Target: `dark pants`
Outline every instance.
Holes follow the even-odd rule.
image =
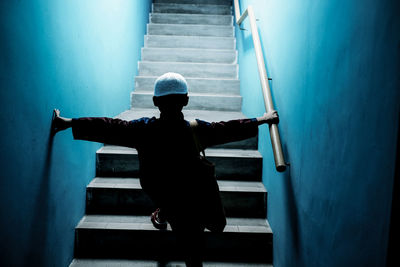
[[[173,188],[164,187],[162,191],[160,187],[149,186],[148,188],[145,183],[142,186],[144,190],[152,200],[156,206],[160,208],[159,217],[168,221],[171,226],[172,230],[176,235],[178,248],[179,252],[179,256],[185,260],[186,266],[194,266],[192,267],[202,266],[202,262],[204,253],[205,241],[204,224],[202,223],[203,219],[199,210],[197,201],[191,201],[188,190],[176,190],[177,187]]]
[[[187,267],[192,267],[203,266],[202,263],[204,255],[205,242],[205,238],[204,227],[197,225],[193,225],[194,222],[186,221],[182,223],[187,225],[180,225],[178,221],[178,223],[170,223],[171,227],[176,234],[179,251],[185,261]]]

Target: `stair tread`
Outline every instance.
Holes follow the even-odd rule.
[[[217,148],[219,149],[211,148],[207,148],[206,151],[206,156],[211,157],[219,157],[242,158],[262,158],[261,154],[257,150],[237,149],[229,149]],[[136,149],[127,147],[110,145],[106,145],[95,152],[98,154],[131,154],[133,155],[138,153]]]
[[[218,48],[231,49],[235,49],[235,43],[236,41],[234,37],[229,37],[207,36],[191,36],[169,35],[157,35],[154,34],[150,35],[145,35],[144,39],[145,39],[144,47],[169,47],[192,48]]]
[[[241,99],[241,95],[239,94],[231,94],[213,93],[205,93],[191,92],[189,91],[188,95],[191,96],[203,96],[220,97],[240,97]],[[153,96],[153,91],[139,89],[134,91],[133,90],[133,94],[142,94],[149,95]]]
[[[193,80],[212,81],[239,81],[239,79],[237,78],[223,78],[225,77],[217,78],[213,77],[209,78],[199,77],[185,77],[186,80]],[[142,75],[137,75],[136,78],[157,78],[160,76]],[[213,63],[195,63],[198,64],[215,64]],[[234,64],[232,63],[214,63],[217,64]],[[145,61],[148,62],[153,62],[151,61]],[[183,63],[181,62],[175,62],[178,63]],[[171,62],[167,62],[165,63],[169,63]]]
[[[223,66],[229,67],[234,66],[239,64],[235,63],[212,63],[194,62],[172,62],[168,61],[164,62],[144,61],[140,61],[138,62],[143,63],[150,64],[158,66],[161,65],[172,65],[170,64],[177,65],[186,65],[208,66],[212,66],[225,67]],[[234,78],[224,78],[227,79],[236,79]],[[198,77],[201,78],[203,77]],[[194,78],[196,78],[195,76]]]
[[[119,215],[85,215],[81,220],[76,227],[76,229],[97,229],[120,230],[131,230],[154,231],[159,231],[154,227],[150,221],[149,216],[120,215]],[[233,218],[227,217],[227,224],[224,232],[229,233],[259,233],[272,234],[272,231],[268,222],[266,219],[254,218]],[[169,224],[167,230],[171,230]]]
[[[234,29],[234,26],[230,25],[219,25],[201,24],[188,24],[170,23],[149,23],[146,25],[159,26],[182,28],[202,28],[219,29],[217,28],[224,29],[230,29],[228,30]]]
[[[73,259],[73,260],[69,267],[144,267],[142,266],[151,267],[156,267],[160,266],[158,261],[144,260],[134,260],[112,259]],[[241,263],[219,262],[203,262],[203,267],[273,267],[269,264],[257,263]],[[171,261],[166,264],[165,267],[180,267],[185,266],[184,262]]]
[[[165,12],[161,12],[153,11],[149,14],[154,15],[164,15],[166,16],[171,15],[184,16],[188,17],[192,16],[207,17],[233,17],[233,15],[231,14],[200,14],[202,13],[197,14],[187,13],[179,13]],[[198,6],[210,6],[214,7],[214,5],[195,5]],[[178,4],[181,5],[186,5],[191,6],[193,5],[187,4]],[[176,5],[174,4],[166,4],[169,5]]]
[[[185,48],[181,48],[165,47],[167,48],[161,47],[143,47],[142,50],[156,50],[169,52],[173,51],[184,52],[186,51],[195,53],[206,52],[212,52],[231,53],[236,53],[236,50],[234,49],[225,49],[205,48],[189,48],[191,47]],[[232,64],[230,63],[221,63],[224,64]],[[222,64],[220,63],[215,63],[218,64]],[[204,79],[208,79],[206,78],[201,78]]]
[[[104,188],[127,189],[141,189],[140,182],[138,178],[130,178],[108,177],[95,177],[89,184],[87,187],[90,188]],[[266,190],[262,182],[241,181],[219,180],[218,183],[220,191],[233,192],[250,192],[265,193]]]
[[[147,33],[151,35],[156,34],[154,35],[164,34],[162,35],[183,36],[219,36],[234,37],[234,27],[232,26],[209,25],[205,24],[170,24],[152,23],[148,23],[147,26]]]
[[[203,0],[199,1],[193,0],[154,0],[153,3],[167,3],[186,4],[201,5],[205,5],[226,6],[231,6],[231,2],[228,0],[223,1],[221,0]]]
[[[154,37],[169,38],[174,39],[172,38],[178,39],[182,38],[193,39],[198,39],[211,40],[220,39],[231,40],[235,40],[236,38],[232,36],[191,36],[173,35],[154,34],[146,34],[145,37],[150,37],[148,36]],[[189,46],[188,48],[190,48]]]
[[[215,77],[211,78],[195,77],[185,77],[185,78],[189,85],[189,91],[191,87],[190,83],[195,83],[225,83],[223,84],[230,83],[239,84],[239,79],[235,78],[229,78]],[[152,81],[151,87],[154,87],[154,83],[158,76],[144,75],[138,75],[134,78],[137,80],[147,80]]]
[[[219,4],[193,4],[185,3],[187,4],[179,3],[168,3],[154,2],[153,5],[162,6],[168,6],[185,7],[185,6],[190,7],[194,6],[197,7],[207,7],[211,9],[220,8],[231,8],[231,5]]]
[[[233,49],[218,49],[196,48],[179,48],[169,47],[165,48],[161,47],[143,47],[141,51],[142,59],[143,61],[160,62],[179,62],[202,63],[237,64],[237,51]]]
[[[170,16],[186,18],[187,17],[193,17],[210,18],[220,18],[218,17],[232,18],[233,16],[229,14],[196,14],[178,13],[172,13],[156,12],[152,12],[151,15],[160,16],[166,16],[166,17]],[[166,24],[170,24],[168,23],[163,23]]]
[[[172,3],[174,4],[158,3],[153,3],[152,12],[157,13],[167,14],[171,13],[188,14],[192,14],[197,15],[195,14],[218,15],[232,15],[232,7],[227,5],[212,5],[200,4],[196,5],[192,4],[180,4]]]
[[[223,94],[238,94],[240,91],[240,83],[238,79],[233,79],[211,78],[193,78],[187,77],[186,79],[188,86],[189,92],[204,93],[213,93],[217,92]],[[149,91],[154,92],[154,84],[158,76],[135,76],[135,90]]]
[[[216,77],[218,78],[212,77],[213,78],[195,77],[185,77],[185,78],[189,84],[191,80],[192,81],[200,81],[205,82],[209,81],[211,82],[215,81],[220,82],[239,82],[239,79],[235,78],[226,78],[220,77],[222,78]],[[160,76],[142,75],[138,75],[134,78],[145,79],[154,79],[154,81]]]
[[[169,62],[139,61],[138,66],[138,73],[141,75],[152,76],[156,76],[161,75],[167,72],[177,72],[181,74],[185,77],[195,77],[210,78],[212,77],[217,78],[221,77],[234,79],[238,77],[238,65],[235,63],[204,63],[182,62]]]

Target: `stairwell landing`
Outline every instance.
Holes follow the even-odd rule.
[[[207,121],[223,121],[245,117],[241,110],[241,98],[239,90],[237,55],[234,33],[231,0],[154,0],[141,57],[138,74],[135,78],[135,88],[131,95],[131,108],[116,117],[127,120],[154,116],[158,117],[159,113],[152,103],[153,88],[155,79],[166,72],[179,72],[186,78],[189,86],[189,105],[183,109],[186,120],[201,119]],[[169,227],[167,231],[160,231],[154,228],[148,217],[155,208],[140,187],[138,176],[138,156],[136,149],[106,145],[96,152],[96,176],[87,187],[86,200],[86,213],[77,226],[75,232],[75,257],[69,267],[116,266],[160,266],[159,258],[167,255],[170,261],[166,266],[185,266],[177,254],[176,238]],[[217,146],[206,150],[207,157],[216,164],[216,172],[223,202],[227,217],[227,225],[223,233],[213,233],[206,231],[206,250],[204,266],[272,266],[272,232],[266,219],[266,208],[267,192],[261,181],[262,169],[262,158],[257,149],[257,137],[246,140]]]

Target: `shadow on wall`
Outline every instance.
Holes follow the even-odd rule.
[[[282,191],[283,197],[286,201],[285,214],[286,221],[288,225],[287,230],[290,230],[286,234],[287,239],[287,244],[292,244],[294,255],[292,255],[295,259],[299,260],[300,254],[300,247],[301,245],[300,240],[299,227],[300,225],[298,211],[298,207],[296,202],[294,188],[291,174],[291,170],[289,154],[286,144],[283,144],[283,150],[285,157],[287,163],[289,163],[285,172],[282,173]]]
[[[392,202],[392,206],[390,224],[389,242],[388,249],[387,262],[387,266],[390,267],[400,266],[400,258],[397,254],[398,250],[397,244],[399,240],[399,232],[398,228],[399,222],[399,217],[394,214],[399,214],[400,207],[399,203],[400,185],[399,181],[400,177],[400,132],[398,132],[397,141],[396,163],[393,190],[392,197],[393,195]],[[399,115],[399,124],[400,126],[400,113]],[[399,51],[400,49],[400,43],[399,45]]]
[[[240,38],[243,40],[243,44],[251,43],[250,44],[252,45],[243,45],[243,47],[242,47],[244,52],[250,52],[254,51],[253,42],[250,26],[249,24],[248,26],[247,18],[240,26],[240,31],[241,36],[236,36],[237,39]]]
[[[46,156],[40,169],[41,175],[39,176],[41,180],[39,190],[33,206],[33,221],[30,232],[30,236],[28,240],[28,246],[30,250],[24,262],[24,266],[32,266],[33,262],[37,266],[45,266],[47,255],[47,245],[46,247],[48,233],[49,215],[50,184],[52,161],[52,156],[54,136],[51,130],[51,124],[48,132],[47,143],[45,154]]]

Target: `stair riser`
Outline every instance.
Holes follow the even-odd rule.
[[[203,110],[229,111],[241,111],[241,96],[217,96],[213,95],[209,96],[200,96],[196,95],[192,96],[189,94],[190,99],[189,104],[185,107],[186,109]],[[145,93],[133,92],[131,95],[131,108],[150,108],[154,107],[152,96],[154,95]]]
[[[189,14],[191,15],[185,14],[173,14],[152,13],[150,16],[150,22],[158,24],[202,24],[206,25],[231,26],[233,25],[233,17],[229,15],[221,16],[223,15],[203,15]]]
[[[201,93],[224,94],[228,94],[230,95],[235,94],[239,94],[240,90],[240,85],[239,80],[235,79],[204,79],[186,78],[187,84],[188,82],[188,87],[189,93]],[[148,77],[136,76],[135,79],[135,91],[141,91],[154,92],[154,83],[157,78],[156,76],[152,77]]]
[[[139,189],[104,188],[99,187],[92,187],[87,188],[86,209],[86,214],[123,214],[148,215],[152,213],[157,207],[154,206],[143,190]],[[266,218],[266,203],[265,205],[266,196],[266,192],[243,192],[221,191],[221,196],[227,217]]]
[[[169,3],[184,4],[203,5],[226,5],[230,6],[232,3],[232,1],[230,0],[154,0],[153,3]]]
[[[210,161],[216,164],[216,175],[219,180],[232,180],[255,181],[260,181],[261,177],[262,163],[262,158],[234,158],[220,157],[206,156]],[[97,176],[106,177],[138,177],[139,173],[139,163],[137,154],[119,154],[97,153],[96,158],[96,170]]]
[[[218,37],[212,37],[190,36],[159,36],[145,35],[145,47],[175,48],[194,48],[217,49],[235,49],[235,38],[226,37],[222,38]]]
[[[177,13],[194,14],[217,15],[232,15],[232,10],[231,6],[217,5],[204,5],[182,4],[172,4],[155,3],[153,6],[153,12],[162,13]]]
[[[143,61],[171,62],[206,63],[214,63],[237,64],[237,52],[234,50],[216,50],[204,49],[200,50],[184,49],[158,48],[142,48],[142,57],[141,57]]]
[[[75,257],[82,258],[104,258],[137,259],[155,259],[182,260],[183,256],[178,254],[179,250],[177,246],[175,234],[170,231],[154,231],[99,229],[76,229],[75,242]],[[204,260],[221,261],[265,262],[272,262],[272,234],[266,233],[225,233],[221,234],[206,232],[206,248],[204,252],[205,257]]]
[[[244,149],[257,150],[258,148],[258,139],[257,137],[253,137],[242,141],[228,143],[220,145],[214,146],[212,147],[215,148],[223,148],[240,149]]]
[[[71,263],[69,267],[160,267],[160,263],[154,260],[132,260],[110,259],[74,259],[72,263]],[[203,267],[243,267],[243,262],[235,264],[226,262],[218,262],[220,263],[212,262],[203,262]],[[184,261],[170,261],[166,267],[173,267],[184,266]],[[244,266],[249,267],[274,267],[270,264],[266,263],[258,263],[254,265],[247,265],[249,264],[244,265]]]
[[[236,64],[217,64],[195,63],[182,63],[148,62],[139,62],[138,66],[139,70],[139,75],[144,76],[160,76],[168,72],[174,72],[179,73],[185,77],[204,78],[216,78],[237,79],[238,75],[238,68]]]
[[[229,37],[234,37],[234,28],[231,26],[195,25],[166,24],[147,24],[147,33],[150,35],[167,35],[190,36],[208,36]]]
[[[213,157],[208,156],[212,162],[216,165],[217,171],[216,169],[216,174],[219,179],[223,178],[229,180],[244,180],[242,181],[254,180],[259,181],[261,177],[262,173],[262,158],[233,158]]]

